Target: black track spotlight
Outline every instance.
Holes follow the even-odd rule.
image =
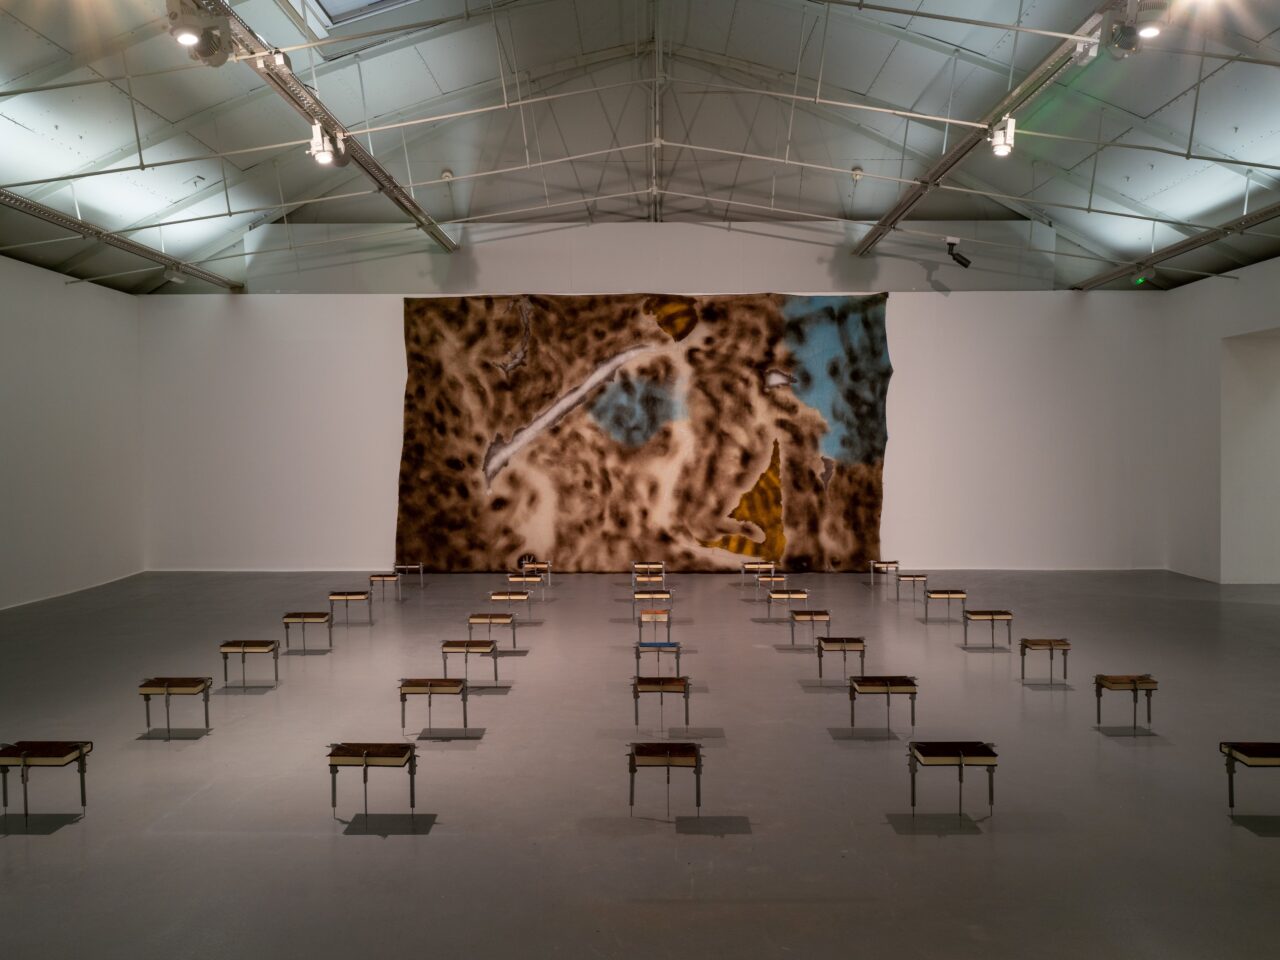
[[[166,11],[170,35],[181,45],[189,48],[199,43],[201,31],[205,28],[205,21],[196,10],[178,0],[166,0]]]
[[[212,28],[205,28],[201,32],[198,42],[191,47],[192,55],[210,65],[220,65],[227,60],[227,51],[223,48],[222,38],[219,32]],[[212,62],[216,60],[216,64]]]
[[[957,251],[957,247],[960,241],[959,238],[949,237],[946,240],[947,253],[952,260],[962,268],[967,269],[971,266],[971,260],[963,254]]]
[[[191,0],[166,0],[166,10],[170,35],[187,50],[191,59],[213,67],[220,66],[226,62],[231,51],[231,35],[227,18],[214,16]]]
[[[1136,52],[1140,46],[1140,34],[1135,24],[1125,23],[1117,26],[1113,34],[1113,43],[1114,47],[1126,54]]]
[[[1112,58],[1120,60],[1138,52],[1141,47],[1142,40],[1137,23],[1131,15],[1128,0],[1110,7],[1104,14],[1100,32],[1100,42],[1102,46]]]
[[[1159,36],[1166,24],[1168,18],[1170,3],[1166,0],[1139,0],[1136,9],[1135,24],[1138,36],[1144,39],[1153,39]]]

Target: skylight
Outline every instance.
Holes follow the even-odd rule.
[[[333,24],[338,24],[408,4],[414,0],[316,0],[317,4]]]

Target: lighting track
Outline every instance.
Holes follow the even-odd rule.
[[[251,58],[248,63],[281,97],[311,125],[318,124],[333,138],[342,138],[351,163],[360,168],[391,201],[413,220],[418,227],[430,236],[447,252],[458,250],[458,245],[361,143],[349,133],[346,127],[293,71],[287,57],[267,45],[232,8],[226,0],[193,0],[197,5],[212,15],[226,18],[235,45]]]
[[[1135,269],[1140,272],[1166,261],[1184,255],[1260,224],[1280,217],[1280,203],[1275,203],[1244,215],[1213,228],[1157,250],[1145,257],[1140,258],[1134,264],[1105,271],[1072,286],[1073,290],[1087,291],[1134,275]]]
[[[1076,54],[1080,34],[1056,34],[1066,38],[1019,83],[995,104],[981,119],[982,129],[970,129],[958,142],[923,173],[916,185],[908,189],[898,201],[854,247],[852,253],[856,256],[866,255],[971,153],[980,145],[988,140],[988,130],[1033,100],[1070,66]],[[1082,25],[1082,31],[1097,18],[1096,11]]]
[[[186,275],[235,292],[242,291],[242,285],[220,275],[186,263],[162,252],[113,233],[106,229],[76,218],[7,190],[0,189],[0,204],[80,235],[153,262],[180,275]]]

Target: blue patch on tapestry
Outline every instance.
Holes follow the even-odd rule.
[[[819,443],[822,454],[845,464],[872,464],[882,460],[887,442],[886,397],[892,368],[888,354],[884,320],[885,296],[857,298],[821,296],[817,297],[791,297],[784,299],[785,341],[795,360],[793,392],[801,401],[818,411],[829,427]]]
[[[669,422],[683,415],[680,404],[667,385],[644,378],[633,378],[623,373],[606,387],[590,407],[590,413],[600,427],[619,444],[630,447],[641,447]]]

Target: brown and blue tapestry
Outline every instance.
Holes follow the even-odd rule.
[[[511,569],[522,554],[532,553],[565,571],[624,571],[634,559],[663,560],[672,570],[736,570],[744,559],[771,559],[794,571],[863,569],[878,554],[888,385],[891,374],[884,319],[887,296],[845,297],[763,295],[690,297],[665,295],[467,297],[405,300],[407,378],[396,556],[445,571]]]

